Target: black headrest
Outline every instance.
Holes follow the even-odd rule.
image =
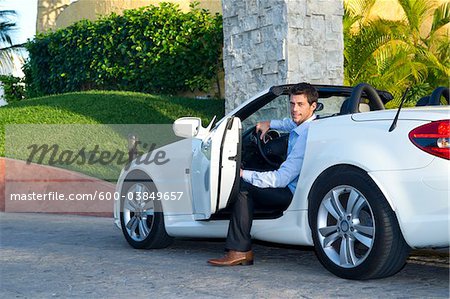
[[[340,115],[348,114],[349,112],[349,98],[347,98],[342,104],[340,110]]]
[[[420,106],[427,106],[429,102],[430,98],[430,96],[427,96],[420,98],[417,102],[415,106],[417,107]]]

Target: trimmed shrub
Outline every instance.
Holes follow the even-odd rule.
[[[223,37],[222,26],[222,17],[218,14],[212,15],[206,10],[197,8],[195,4],[191,6],[191,11],[183,13],[177,5],[162,2],[159,6],[150,6],[138,9],[124,11],[123,15],[112,14],[94,22],[86,20],[80,21],[66,28],[39,35],[26,45],[29,52],[29,60],[24,67],[28,92],[33,96],[94,89],[138,91],[142,92],[171,93],[195,89],[206,90],[222,68],[221,54]]]

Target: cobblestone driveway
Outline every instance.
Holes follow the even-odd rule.
[[[310,248],[292,247],[277,247],[259,242],[254,248],[256,256],[255,265],[247,267],[218,268],[207,266],[206,259],[222,254],[223,242],[207,240],[176,240],[172,246],[163,250],[135,250],[127,245],[120,231],[114,227],[111,219],[65,215],[27,214],[0,213],[0,259],[1,275],[0,298],[79,298],[99,298],[107,296],[111,298],[247,298],[324,298],[339,297],[362,298],[449,298],[449,277],[448,254],[431,255],[427,252],[415,252],[404,269],[394,277],[370,281],[349,281],[335,277],[323,268]]]

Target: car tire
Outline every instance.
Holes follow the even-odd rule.
[[[155,196],[157,189],[154,183],[147,174],[141,171],[132,171],[124,181],[121,192],[120,220],[122,231],[128,243],[133,247],[137,249],[155,249],[164,248],[170,245],[173,239],[167,233],[165,228],[164,219],[161,201],[156,199]]]
[[[334,274],[342,278],[360,280],[380,278],[390,276],[396,273],[404,266],[410,250],[401,233],[396,216],[383,194],[373,180],[363,171],[354,167],[343,166],[326,173],[319,178],[313,188],[310,198],[308,214],[315,250],[319,260],[325,268]]]

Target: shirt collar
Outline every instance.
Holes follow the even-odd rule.
[[[312,116],[296,127],[293,131],[294,131],[298,134],[306,127],[308,127],[310,122],[314,120],[316,117],[316,116],[314,113]]]

